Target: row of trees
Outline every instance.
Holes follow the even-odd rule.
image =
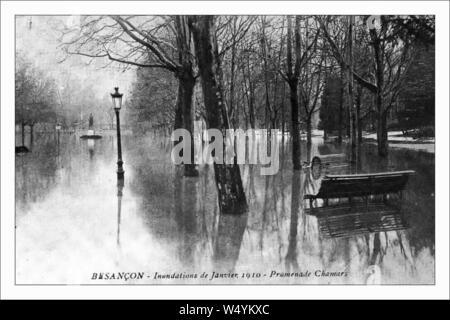
[[[89,114],[92,113],[97,122],[111,127],[114,120],[114,114],[112,110],[110,98],[107,93],[102,97],[98,97],[88,83],[84,83],[74,75],[68,72],[58,74],[58,79],[52,75],[52,73],[35,66],[32,60],[19,52],[16,56],[15,87],[15,122],[22,127],[22,140],[24,137],[24,130],[27,125],[32,133],[35,125],[40,124],[54,127],[57,123],[61,125],[66,129],[73,129],[77,127],[86,127]]]
[[[48,122],[52,120],[56,122],[56,107],[58,103],[57,99],[55,82],[42,71],[33,66],[31,62],[26,60],[22,55],[18,54],[16,58],[15,85],[15,118],[16,124],[21,124],[22,134],[22,145],[24,145],[24,136],[25,126],[29,126],[32,132],[34,126],[38,123]]]
[[[405,135],[411,130],[434,127],[435,91],[435,82],[434,78],[435,70],[434,45],[419,44],[415,44],[414,53],[409,68],[405,72],[402,88],[396,100],[386,112],[389,116],[388,128],[402,131]],[[336,135],[338,141],[342,141],[343,137],[350,135],[350,128],[349,113],[344,104],[345,95],[344,88],[344,81],[339,73],[329,75],[325,81],[323,94],[321,100],[319,129],[323,129],[325,140],[330,135]],[[362,130],[375,131],[377,122],[374,96],[357,83],[355,90],[355,103],[359,125],[357,135],[359,144],[362,139]]]
[[[300,125],[302,121],[310,144],[313,122],[317,117],[325,86],[334,77],[341,79],[340,123],[347,123],[352,149],[352,155],[356,155],[357,135],[361,136],[361,112],[365,94],[369,93],[374,101],[378,146],[380,156],[387,156],[387,116],[402,90],[405,76],[414,55],[414,44],[419,41],[430,43],[434,41],[434,21],[432,17],[409,17],[384,16],[377,18],[362,16],[248,16],[89,16],[80,18],[80,28],[61,27],[61,40],[66,54],[107,59],[127,67],[134,66],[139,68],[137,80],[134,86],[131,108],[139,115],[150,118],[154,126],[169,126],[193,131],[193,119],[201,116],[210,128],[226,129],[232,127],[263,128],[280,128],[290,132],[293,145],[292,159],[294,171],[300,169]],[[238,165],[214,165],[221,212],[239,212],[246,209],[246,205]],[[185,163],[185,176],[197,175],[194,165]]]
[[[387,118],[394,105],[398,102],[399,95],[407,89],[405,82],[408,71],[423,47],[434,46],[434,18],[423,16],[399,16],[361,17],[357,18],[351,17],[336,18],[333,22],[330,18],[319,20],[323,34],[331,50],[332,55],[340,67],[338,73],[334,73],[332,77],[341,79],[337,84],[330,79],[331,87],[340,87],[341,93],[337,109],[339,116],[339,130],[343,129],[341,124],[347,122],[347,126],[352,143],[352,151],[356,148],[357,142],[361,141],[362,129],[360,122],[370,114],[376,119],[376,127],[379,156],[386,156],[388,152],[387,127]],[[345,109],[347,114],[347,121],[343,121],[343,115]],[[329,114],[324,114],[325,121],[329,120]],[[365,90],[369,93],[369,98],[364,96]],[[361,113],[363,108],[367,110],[365,114]],[[339,43],[340,38],[344,43]]]

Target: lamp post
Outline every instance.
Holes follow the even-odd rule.
[[[118,180],[123,180],[124,178],[124,174],[122,156],[121,144],[120,123],[119,111],[120,111],[122,104],[122,98],[123,94],[119,93],[119,89],[120,88],[116,87],[114,88],[115,92],[111,94],[113,105],[114,110],[115,110],[117,125],[117,139],[118,153],[118,157],[117,166],[118,164],[117,176]]]

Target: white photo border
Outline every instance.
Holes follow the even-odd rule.
[[[449,2],[445,1],[66,1],[2,1],[1,6],[1,187],[1,299],[208,299],[424,299],[449,299],[449,118]],[[163,286],[158,285],[140,286],[105,285],[74,286],[42,285],[15,285],[15,234],[14,223],[15,219],[14,182],[14,103],[15,15],[118,14],[144,14],[150,15],[165,14],[232,14],[271,15],[294,14],[310,15],[315,14],[365,14],[369,15],[392,14],[428,14],[436,16],[436,120],[435,171],[437,176],[435,189],[436,197],[435,226],[435,285],[384,285],[380,286],[338,285],[285,285],[229,285],[200,286],[182,285]]]

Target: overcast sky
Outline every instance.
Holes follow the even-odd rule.
[[[89,65],[90,58],[79,56],[73,56],[62,62],[64,54],[58,46],[58,32],[52,26],[57,20],[69,25],[77,24],[78,16],[16,16],[16,51],[27,57],[35,66],[52,74],[52,77],[58,81],[59,77],[67,71],[75,75],[82,80],[84,84],[89,84],[95,91],[99,98],[103,97],[107,92],[112,92],[114,86],[119,86],[125,100],[133,82],[135,74],[133,70],[128,70],[123,73],[123,67],[114,62],[111,66],[104,67],[109,61],[99,58]]]

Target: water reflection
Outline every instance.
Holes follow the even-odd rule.
[[[297,253],[297,242],[298,220],[300,209],[300,204],[302,203],[303,195],[300,191],[301,181],[301,170],[295,170],[292,176],[291,207],[291,211],[289,233],[289,242],[285,260],[287,270],[298,270]]]
[[[236,215],[228,215],[224,214],[219,216],[219,220],[217,230],[214,247],[213,260],[214,269],[219,272],[234,272],[236,263],[237,263],[245,229],[247,224],[248,214]]]
[[[124,184],[124,180],[123,179],[119,179],[117,182],[117,245],[120,246],[120,232],[121,218],[122,200]]]
[[[123,136],[128,177],[125,185],[116,185],[114,135],[106,134],[92,145],[74,135],[61,133],[59,144],[54,134],[35,133],[30,153],[16,157],[17,283],[90,283],[91,272],[134,270],[150,273],[193,272],[277,272],[315,270],[347,272],[347,277],[327,277],[226,280],[218,280],[213,283],[434,283],[434,155],[421,152],[393,149],[385,162],[376,157],[376,146],[363,146],[356,164],[349,166],[346,145],[325,144],[315,137],[309,149],[302,145],[304,152],[302,163],[311,164],[316,155],[323,159],[321,177],[325,173],[361,173],[413,169],[417,174],[410,178],[397,212],[383,211],[360,212],[344,203],[340,212],[312,214],[307,211],[323,204],[312,205],[302,200],[306,192],[318,189],[306,186],[316,181],[317,172],[308,168],[293,172],[291,164],[290,140],[286,139],[280,149],[280,171],[272,176],[261,176],[258,165],[241,166],[243,183],[249,206],[248,215],[219,215],[213,169],[209,166],[199,166],[199,178],[185,178],[170,161],[171,141],[156,134],[143,137]],[[152,283],[210,282],[206,280],[155,280],[150,278],[141,281]]]
[[[195,268],[195,246],[199,236],[197,222],[199,220],[197,216],[198,211],[197,207],[198,189],[198,179],[190,177],[183,177],[183,173],[184,171],[182,166],[178,166],[176,170],[174,183],[175,187],[174,199],[175,211],[175,218],[177,225],[177,230],[179,238],[178,242],[179,246],[178,251],[178,255],[183,265],[191,269]]]
[[[91,139],[88,139],[87,141],[87,145],[88,147],[90,160],[92,160],[94,156],[95,146],[95,141]]]
[[[407,223],[403,214],[396,209],[381,203],[371,204],[368,208],[364,205],[350,204],[345,203],[327,208],[312,208],[309,212],[314,214],[317,218],[319,228],[321,236],[328,238],[332,238],[349,237],[357,235],[378,232],[385,232],[393,230],[401,230],[407,228]]]

